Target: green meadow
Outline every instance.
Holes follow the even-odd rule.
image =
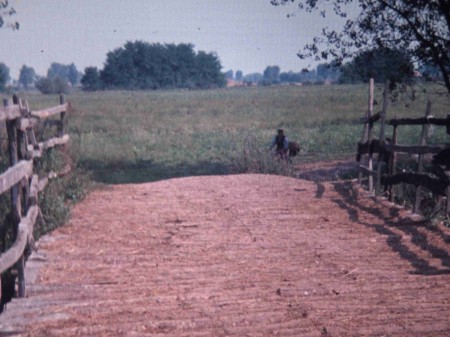
[[[182,90],[164,91],[122,91],[74,92],[65,97],[71,106],[69,117],[70,151],[79,168],[91,174],[96,181],[108,183],[136,183],[185,176],[235,173],[245,171],[239,161],[245,160],[246,147],[251,146],[254,153],[267,153],[270,142],[277,128],[283,128],[289,139],[301,144],[301,152],[294,160],[293,164],[308,161],[353,157],[363,129],[361,120],[366,114],[368,102],[368,85],[324,85],[319,86],[284,86],[237,88],[197,91]],[[433,101],[432,114],[436,117],[445,117],[449,111],[449,97],[422,93],[412,102],[400,100],[389,104],[387,118],[397,117],[420,117],[424,115],[428,97]],[[59,102],[58,97],[33,94],[24,94],[32,110],[55,105]],[[404,127],[400,130],[400,144],[417,144],[421,127]],[[430,142],[440,143],[449,141],[444,128],[433,128]],[[374,113],[382,109],[382,88],[376,88]],[[393,131],[388,127],[387,136]]]

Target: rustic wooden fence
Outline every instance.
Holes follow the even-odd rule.
[[[446,212],[450,217],[450,166],[437,162],[433,163],[433,172],[424,172],[425,156],[430,153],[438,157],[447,157],[450,162],[450,144],[432,145],[427,145],[427,140],[429,136],[429,128],[433,125],[447,128],[447,134],[450,134],[450,114],[445,118],[434,118],[431,114],[432,103],[428,101],[424,118],[394,118],[386,121],[386,117],[389,97],[389,83],[385,82],[382,111],[373,115],[374,86],[372,78],[369,85],[369,98],[367,115],[364,120],[364,129],[362,139],[358,144],[357,157],[359,168],[358,182],[361,186],[364,176],[367,176],[367,184],[369,192],[373,192],[378,195],[386,191],[390,201],[394,201],[394,192],[393,185],[404,183],[415,186],[416,191],[413,212],[418,213],[424,188],[432,192],[435,197],[446,196]],[[402,145],[398,144],[398,127],[407,125],[422,125],[422,130],[419,144]],[[417,169],[413,172],[397,172],[398,155],[400,153],[417,156]],[[380,122],[379,138],[374,138],[374,124]],[[386,137],[386,125],[393,126],[392,138]]]
[[[4,99],[3,105],[0,109],[0,122],[5,122],[8,142],[9,168],[0,175],[0,195],[9,191],[11,202],[10,208],[15,234],[15,240],[11,247],[0,255],[0,275],[11,267],[16,270],[18,281],[18,297],[25,297],[25,276],[24,272],[25,256],[24,252],[33,240],[33,233],[34,225],[41,215],[38,203],[38,193],[44,190],[49,180],[69,171],[71,167],[67,167],[60,173],[51,172],[40,178],[33,170],[34,159],[42,156],[45,150],[68,143],[69,137],[66,130],[66,114],[69,106],[61,94],[59,105],[50,108],[34,111],[29,109],[28,102],[20,100],[15,95],[12,100]],[[42,142],[37,142],[35,134],[36,127],[40,125],[43,121],[56,126],[56,132],[51,138]]]

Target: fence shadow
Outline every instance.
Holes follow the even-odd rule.
[[[427,275],[450,274],[450,237],[441,230],[427,227],[424,223],[416,223],[406,220],[392,220],[389,218],[399,216],[399,210],[394,207],[385,210],[388,214],[383,214],[382,208],[371,208],[358,203],[358,199],[355,191],[352,187],[350,182],[338,182],[333,185],[340,197],[333,200],[337,205],[348,213],[350,220],[358,224],[366,227],[378,233],[386,236],[386,244],[402,258],[408,261],[414,269],[411,273],[423,275]],[[376,223],[372,223],[365,221],[359,217],[360,210],[372,215],[379,219]],[[427,256],[440,260],[442,267],[437,267],[433,266],[424,258],[420,255]],[[439,236],[444,242],[444,248],[438,246],[429,239],[434,235]],[[403,234],[411,238],[411,242],[402,242],[402,238]],[[422,254],[418,255],[411,248],[411,246],[416,246]]]

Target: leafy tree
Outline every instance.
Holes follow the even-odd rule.
[[[69,65],[65,65],[58,63],[52,63],[50,67],[47,72],[47,76],[49,79],[53,79],[58,77],[61,79],[71,83],[72,85],[76,85],[78,83],[79,79],[80,78],[79,73],[76,67],[73,63]]]
[[[4,91],[6,87],[6,84],[9,82],[10,78],[10,71],[8,67],[3,63],[0,63],[0,91]]]
[[[223,87],[226,83],[225,79],[223,75],[220,71],[221,69],[221,65],[218,57],[214,54],[201,51],[197,53],[196,62],[196,72],[194,77],[195,81],[196,87],[206,89],[208,88]]]
[[[419,68],[419,71],[426,81],[431,81],[435,82],[441,80],[442,82],[442,75],[438,68],[435,66],[431,66],[426,64],[422,64]]]
[[[241,70],[237,70],[235,74],[235,77],[237,81],[242,81],[243,77],[243,72]]]
[[[252,73],[244,76],[243,80],[246,82],[257,83],[262,82],[264,77],[263,78],[263,74],[259,73]]]
[[[340,67],[338,67],[332,63],[320,63],[316,68],[317,79],[320,81],[333,81],[333,82],[338,80],[341,74],[339,68]]]
[[[105,88],[138,89],[185,88],[207,88],[217,86],[223,86],[225,83],[223,75],[220,71],[221,67],[220,61],[216,54],[201,52],[195,53],[193,44],[182,44],[178,45],[170,44],[165,45],[148,43],[140,41],[128,42],[122,47],[108,53],[104,68],[100,72],[100,79]]]
[[[81,78],[81,82],[83,90],[90,91],[95,91],[100,89],[101,88],[101,84],[100,75],[98,70],[97,67],[86,67],[85,70],[83,77]]]
[[[62,64],[58,63],[52,63],[49,68],[47,72],[47,78],[52,79],[58,77],[63,78],[68,80],[68,67]]]
[[[314,69],[310,71],[306,69],[303,70],[297,73],[290,71],[286,73],[286,72],[280,74],[280,80],[281,82],[290,83],[296,83],[311,84],[316,82],[319,80],[324,80],[324,78],[317,78],[319,77],[317,73],[316,69]],[[322,67],[317,67],[320,68]]]
[[[233,80],[234,78],[234,74],[233,70],[229,70],[225,72],[225,75],[226,79]]]
[[[189,87],[194,86],[192,79],[193,74],[195,69],[196,55],[193,49],[195,47],[191,44],[181,44],[177,45],[173,44],[164,45],[167,50],[165,58],[163,62],[168,64],[164,67],[168,72],[167,65],[173,73],[174,81],[174,86],[180,88],[185,87]]]
[[[18,30],[19,28],[19,24],[17,21],[13,22],[6,20],[6,17],[9,17],[15,15],[16,13],[15,9],[9,6],[9,1],[7,0],[1,0],[0,3],[0,28],[5,27],[5,26],[10,28],[14,30]]]
[[[267,85],[276,83],[280,81],[280,67],[276,65],[274,66],[267,66],[263,73],[264,79],[264,84]]]
[[[301,73],[295,73],[291,71],[287,72],[284,72],[280,74],[280,81],[284,83],[298,83],[302,81],[302,78]]]
[[[50,77],[45,77],[40,79],[35,83],[35,87],[44,94],[55,94],[68,93],[69,91],[69,86],[67,81],[59,77],[49,78]]]
[[[75,63],[73,63],[68,66],[68,72],[67,77],[70,83],[74,86],[79,83],[80,80],[82,76],[74,64]]]
[[[450,2],[445,0],[307,0],[271,0],[272,4],[277,6],[295,2],[301,11],[311,12],[317,12],[325,18],[330,14],[347,19],[341,30],[335,30],[324,27],[321,35],[313,38],[312,42],[304,46],[303,50],[297,54],[301,58],[314,57],[316,60],[334,58],[340,63],[351,58],[356,51],[366,51],[376,49],[402,50],[410,55],[413,62],[435,66],[440,72],[448,92],[450,93]],[[349,17],[349,9],[359,7],[359,14],[354,17]]]
[[[340,79],[340,83],[352,83],[361,81],[366,82],[371,78],[374,78],[375,82],[382,83],[389,79],[392,86],[397,83],[410,84],[414,81],[414,67],[408,55],[398,50],[390,50],[384,48],[361,52],[349,63],[342,67],[342,75]]]
[[[19,79],[19,83],[26,89],[35,82],[36,78],[36,74],[34,69],[25,65],[23,65],[20,70]]]

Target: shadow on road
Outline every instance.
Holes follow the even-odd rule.
[[[170,165],[155,163],[149,160],[143,160],[136,162],[122,162],[105,166],[105,165],[99,162],[91,161],[87,161],[80,163],[83,168],[92,173],[92,176],[95,181],[108,184],[132,184],[158,181],[166,179],[191,176],[214,175],[220,175],[229,173],[229,167],[222,163],[208,162],[201,162],[195,165],[184,163],[180,165]]]
[[[333,200],[337,205],[348,213],[350,220],[373,230],[378,233],[387,236],[386,242],[389,247],[401,257],[409,262],[414,268],[413,273],[425,275],[450,274],[450,257],[449,253],[450,249],[450,236],[440,229],[426,226],[424,222],[415,222],[412,220],[395,218],[399,215],[399,210],[391,206],[387,209],[367,207],[358,202],[358,198],[355,191],[352,187],[350,182],[338,182],[334,184],[335,189],[341,197]],[[367,212],[381,220],[376,223],[369,223],[358,217],[361,211]],[[425,257],[431,257],[440,260],[442,267],[431,266]],[[437,245],[430,237],[440,237],[439,241],[443,241],[442,247]],[[411,249],[412,245],[419,248],[420,256]],[[403,235],[412,238],[407,242],[402,239]]]

